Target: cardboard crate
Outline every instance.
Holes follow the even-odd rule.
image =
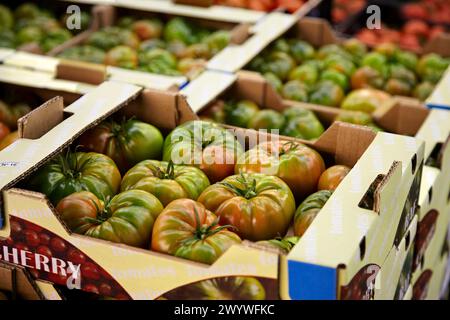
[[[94,23],[92,28],[81,36],[71,40],[51,52],[54,55],[60,53],[65,49],[73,46],[82,44],[92,33],[104,27],[114,25],[117,17],[125,14],[141,16],[158,14],[165,16],[183,16],[198,24],[209,27],[213,29],[222,29],[231,31],[231,44],[210,60],[210,63],[219,61],[219,65],[218,70],[228,71],[225,64],[236,63],[236,61],[231,60],[227,52],[237,50],[245,53],[244,56],[239,57],[239,61],[244,59],[249,61],[264,48],[260,42],[264,38],[266,43],[272,41],[294,24],[297,19],[296,16],[280,13],[275,13],[264,16],[264,19],[249,23],[238,23],[234,21],[229,21],[230,14],[220,13],[209,13],[204,9],[174,4],[169,2],[153,1],[114,1],[114,6],[110,5],[95,6],[93,10],[98,21]],[[189,79],[184,76],[178,77],[171,77],[163,76],[162,79],[169,78],[181,86]],[[120,68],[107,67],[118,73]],[[121,70],[121,72],[127,72],[132,78],[132,73],[128,70]],[[161,75],[152,75],[155,77]]]
[[[375,284],[375,289],[374,300],[400,300],[409,299],[412,295],[412,274],[414,246],[414,240],[416,236],[418,219],[417,215],[413,220],[404,237],[398,246],[394,246],[391,250],[376,277]]]
[[[300,242],[287,257],[247,242],[233,246],[213,264],[209,266],[146,250],[138,249],[70,233],[59,219],[46,198],[41,194],[14,187],[18,181],[35,170],[52,155],[59,152],[83,132],[127,104],[123,110],[168,131],[180,123],[196,118],[183,96],[175,93],[144,90],[138,86],[106,82],[65,109],[71,116],[55,126],[39,127],[40,120],[30,117],[24,130],[26,139],[20,140],[0,154],[0,172],[3,194],[3,209],[7,223],[0,233],[1,238],[21,239],[16,226],[38,230],[64,241],[67,247],[82,251],[90,263],[83,263],[81,269],[94,265],[102,276],[96,283],[113,288],[111,295],[117,298],[154,299],[163,295],[176,296],[176,290],[195,282],[212,278],[250,276],[259,280],[265,288],[267,298],[306,298],[297,292],[308,293],[309,297],[326,298],[348,298],[343,287],[356,275],[357,271],[367,265],[374,266],[376,271],[382,265],[395,242],[401,243],[409,225],[404,218],[416,215],[416,200],[423,163],[423,144],[415,139],[383,133],[376,135],[371,131],[360,127],[337,123],[320,140],[309,144],[325,156],[333,158],[338,163],[353,166],[352,170],[317,217]],[[41,278],[87,290],[92,290],[88,280],[78,277],[78,266],[70,263],[64,254],[52,256],[70,271],[75,270],[72,274],[65,269],[65,275],[57,268],[45,272],[30,268]],[[17,264],[28,264],[30,258],[43,258],[32,249],[27,253],[19,243],[2,242],[2,259],[16,260]],[[234,134],[242,139],[249,136],[254,145],[261,137],[253,130],[235,129]],[[45,107],[61,112],[60,99],[49,102]],[[374,202],[374,207],[366,209],[357,206],[363,198]],[[324,265],[329,265],[333,272],[321,273],[320,278],[315,277],[314,270],[322,269]],[[334,296],[322,293],[317,295],[317,287],[329,287]],[[366,192],[375,181],[379,182],[374,195]],[[298,268],[299,264],[312,267],[304,273]],[[353,298],[370,298],[372,293],[353,296]],[[311,255],[314,244],[318,250],[316,255]],[[303,255],[304,249],[311,254]]]
[[[57,290],[49,283],[34,280],[29,272],[24,267],[3,262],[0,262],[0,291],[7,294],[11,300],[60,300],[61,297]]]
[[[440,298],[441,290],[445,288],[446,284],[444,280],[445,280],[446,269],[449,257],[448,250],[447,252],[431,263],[426,266],[421,273],[413,278],[413,300],[437,300]]]
[[[448,88],[450,85],[450,68],[445,74],[436,87],[434,91],[430,97],[426,101],[427,106],[431,108],[436,108],[441,109],[450,110],[450,96],[448,92]]]

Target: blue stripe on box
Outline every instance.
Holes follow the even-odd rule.
[[[337,276],[336,269],[312,264],[294,261],[288,261],[289,293],[291,299],[296,300],[336,300]]]
[[[450,106],[441,105],[427,104],[427,107],[430,109],[438,109],[450,111]]]

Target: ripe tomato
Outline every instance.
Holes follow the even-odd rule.
[[[38,246],[40,243],[39,237],[37,233],[35,231],[29,230],[25,230],[24,234],[25,236],[26,242],[29,246],[34,247]]]
[[[71,248],[68,252],[68,257],[67,255],[68,260],[76,264],[81,264],[85,262],[86,258],[86,256],[80,251],[76,249]]]
[[[199,196],[209,185],[209,181],[206,175],[199,169],[195,167],[173,165],[173,163],[146,160],[133,167],[123,178],[120,190],[124,191],[136,189],[146,191],[152,194],[158,198],[165,207],[175,199],[187,198],[196,200]]]
[[[31,178],[30,185],[33,189],[41,192],[47,195],[53,204],[57,205],[61,199],[73,193],[85,190],[93,193],[98,197],[102,199],[106,199],[113,196],[118,192],[120,185],[121,177],[120,173],[115,164],[109,157],[96,153],[86,153],[78,152],[76,153],[69,153],[65,156],[60,155],[48,163],[42,168]]]
[[[236,232],[245,239],[254,241],[263,240],[268,240],[285,234],[294,214],[295,208],[295,201],[291,191],[287,185],[278,177],[261,174],[242,174],[240,175],[230,176],[221,182],[207,188],[198,199],[209,210],[216,213],[220,218],[221,224],[228,224],[234,226],[237,230]]]
[[[351,169],[346,166],[340,165],[336,165],[331,167],[324,171],[320,177],[318,187],[319,190],[328,190],[332,191],[336,189],[341,182],[350,171],[350,170]]]
[[[307,198],[303,202],[296,211],[294,219],[294,234],[300,237],[303,235],[314,220],[317,215],[331,196],[333,191],[325,190],[321,190],[311,195]]]
[[[251,277],[223,277],[221,278],[217,278],[205,280],[182,287],[178,288],[167,294],[164,297],[170,300],[266,300],[266,292],[264,287],[258,279]]]
[[[158,217],[154,225],[152,237],[151,249],[156,251],[199,262],[210,264],[214,263],[231,245],[241,243],[239,236],[232,232],[227,230],[227,226],[219,226],[218,221],[218,217],[206,209],[201,203],[188,199],[179,199],[170,203]]]
[[[194,165],[201,169],[208,177],[211,183],[219,181],[234,173],[234,167],[238,157],[243,153],[242,147],[236,139],[233,134],[213,123],[202,121],[190,121],[176,128],[166,139],[164,145],[163,160],[168,161],[172,160],[174,164],[181,164]]]
[[[82,277],[92,280],[99,280],[100,278],[100,273],[97,266],[93,263],[89,262],[87,262],[81,265],[81,273]]]
[[[96,285],[92,284],[86,284],[83,288],[84,291],[89,292],[95,294],[100,294],[99,288]]]
[[[9,146],[19,139],[19,136],[18,131],[14,131],[9,134],[0,141],[0,151],[1,151]]]
[[[50,242],[50,246],[53,252],[58,253],[63,253],[66,251],[67,247],[65,241],[59,238],[55,237],[56,238],[52,238]]]
[[[318,180],[325,169],[325,165],[321,155],[314,150],[302,144],[293,142],[273,141],[260,144],[247,152],[239,159],[236,168],[236,173],[262,173],[279,177],[288,185],[297,199],[302,199],[317,190]]]
[[[10,132],[10,129],[4,124],[0,122],[0,141],[4,139]]]
[[[44,233],[40,233],[39,236],[39,238],[40,244],[45,245],[49,245],[51,238],[48,234]]]
[[[69,227],[74,232],[97,238],[138,247],[147,247],[150,240],[153,225],[156,218],[164,208],[158,199],[152,195],[144,191],[138,190],[130,190],[117,195],[106,205],[96,197],[93,193],[87,192],[81,192],[75,193],[61,200],[56,209]]]
[[[141,161],[149,159],[160,159],[163,145],[163,137],[160,131],[155,127],[149,124],[135,120],[129,120],[119,124],[113,121],[104,122],[84,134],[79,140],[79,144],[89,151],[105,154],[113,160],[121,171],[123,173]]]
[[[49,257],[52,257],[53,255],[52,251],[46,246],[42,245],[37,248],[36,253]]]
[[[258,244],[273,248],[280,250],[284,253],[286,254],[290,252],[293,247],[297,244],[300,238],[296,236],[292,236],[290,237],[273,239],[264,241],[261,241],[257,242]]]

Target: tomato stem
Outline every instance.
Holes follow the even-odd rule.
[[[244,174],[241,174],[241,176],[235,179],[244,186],[242,187],[244,188],[240,188],[227,182],[221,182],[220,184],[246,199],[250,199],[257,196],[258,194],[256,188],[256,181],[257,180],[253,179],[250,181],[246,178]]]

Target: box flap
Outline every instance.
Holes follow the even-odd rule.
[[[236,75],[230,73],[226,73],[210,71],[206,71],[191,82],[179,92],[186,97],[187,101],[194,112],[196,113],[218,97],[236,81],[237,77]]]
[[[55,73],[56,67],[59,61],[57,58],[45,56],[24,52],[15,52],[14,54],[9,56],[4,59],[4,64],[6,65],[29,69],[38,71],[47,72],[53,74]]]
[[[107,66],[107,72],[110,80],[119,81],[130,83],[148,88],[158,89],[163,90],[169,89],[175,86],[180,87],[189,80],[187,78],[182,76],[176,77],[153,74],[148,73],[134,70],[126,70],[126,69],[109,66]]]
[[[297,22],[298,17],[291,15],[278,12],[274,12],[267,15],[249,30],[254,35],[243,44],[239,46],[229,46],[223,50],[209,61],[207,65],[208,68],[218,70],[230,72],[235,72],[241,69],[246,65],[273,41],[279,37],[292,27]]]
[[[435,88],[433,92],[430,97],[426,101],[426,105],[430,107],[437,108],[443,108],[450,109],[450,92],[448,89],[450,86],[450,66]]]
[[[0,65],[0,82],[2,82],[33,88],[37,88],[81,94],[87,93],[96,86],[66,80],[54,79],[52,74],[42,72],[38,72],[4,65]]]
[[[94,91],[85,95],[71,105],[66,108],[65,111],[72,114],[69,118],[60,123],[51,130],[38,139],[34,140],[26,139],[20,139],[0,153],[0,189],[4,188],[18,179],[54,154],[62,149],[85,130],[105,118],[117,109],[135,97],[142,89],[141,87],[113,82],[105,82]]]
[[[0,61],[2,61],[4,60],[15,52],[15,50],[7,48],[4,48],[0,47]]]
[[[205,19],[222,21],[236,23],[254,23],[261,19],[266,14],[263,12],[255,11],[231,7],[225,6],[198,7],[179,4],[175,4],[171,1],[151,0],[142,1],[140,0],[117,0],[112,2],[116,6],[156,12],[189,17],[193,17]]]
[[[429,114],[425,121],[422,125],[419,131],[417,132],[416,137],[426,142],[425,149],[425,159],[428,158],[437,142],[445,143],[449,137],[450,133],[450,112],[445,110],[432,109]]]

